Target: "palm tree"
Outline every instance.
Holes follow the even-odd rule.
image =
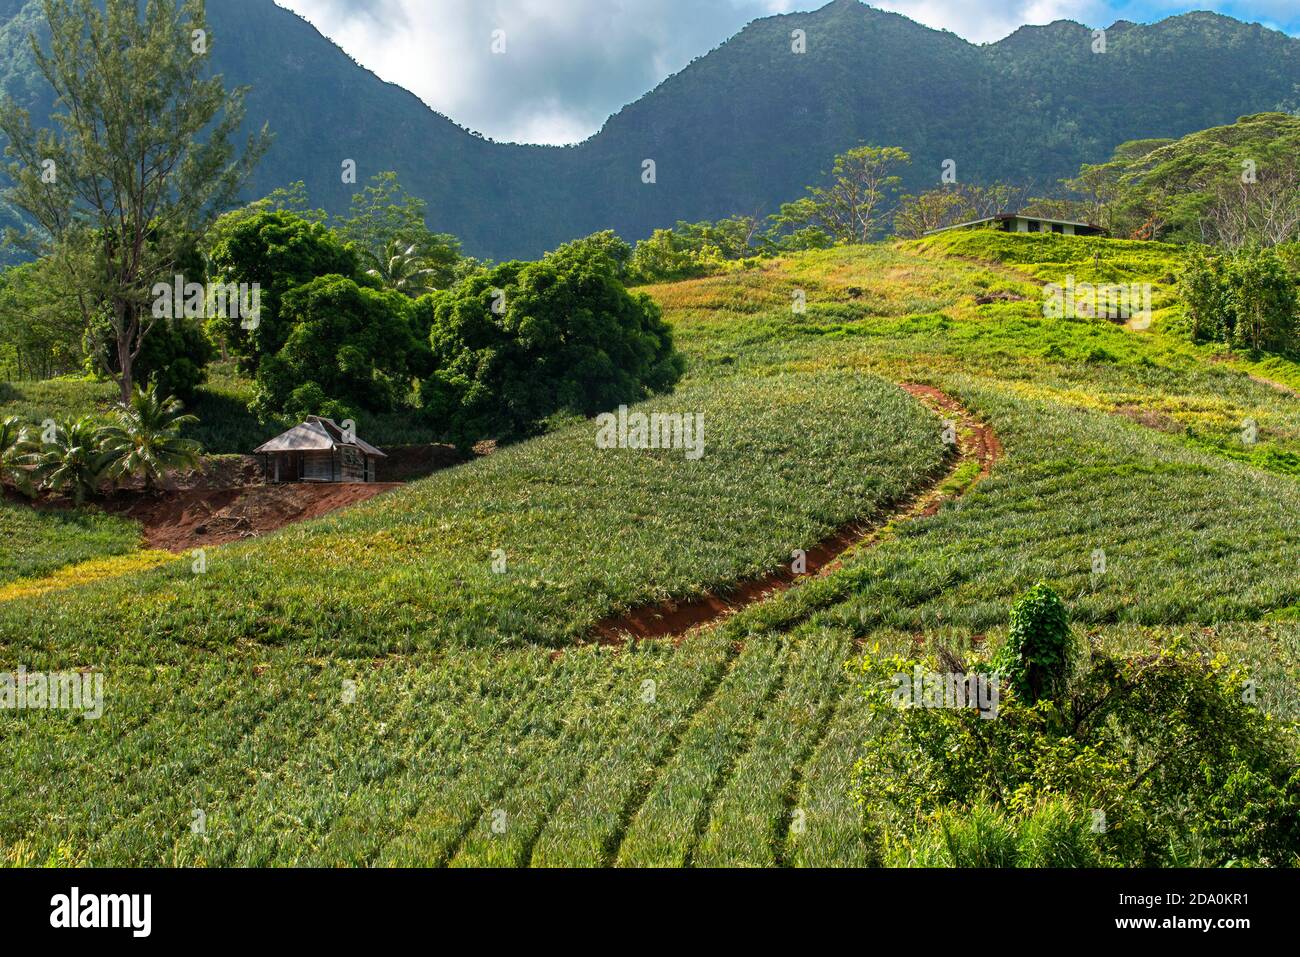
[[[367,274],[379,279],[387,288],[400,292],[412,298],[416,298],[433,290],[433,278],[436,272],[414,244],[408,246],[396,239],[386,244],[383,251],[376,261],[378,267],[368,270]]]
[[[113,475],[121,477],[139,474],[143,476],[146,490],[152,490],[154,481],[170,470],[194,466],[199,460],[202,450],[198,443],[181,437],[182,429],[199,421],[195,416],[184,413],[182,402],[172,397],[159,396],[156,385],[151,383],[147,388],[135,390],[129,405],[118,408],[115,413],[115,424],[105,430],[105,453]]]
[[[76,420],[55,425],[51,432],[50,440],[32,444],[33,450],[21,456],[22,463],[32,465],[31,474],[38,484],[55,491],[66,490],[72,493],[76,505],[80,506],[88,495],[94,495],[113,458],[105,449],[105,429],[89,417],[84,416]]]
[[[25,493],[31,492],[27,471],[21,467],[25,458],[32,450],[29,434],[16,417],[8,417],[0,421],[0,482],[8,474],[12,474],[16,486]]]

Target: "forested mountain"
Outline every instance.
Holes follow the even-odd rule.
[[[301,18],[267,0],[209,0],[214,63],[230,85],[249,85],[249,124],[269,123],[277,140],[258,172],[256,192],[304,179],[315,203],[335,211],[345,208],[354,188],[340,182],[341,163],[355,158],[362,181],[379,170],[397,170],[406,186],[429,201],[431,226],[462,236],[470,253],[500,258],[533,255],[575,236],[611,226],[631,240],[674,222],[774,209],[817,179],[835,154],[860,142],[903,146],[915,156],[907,184],[915,189],[937,182],[943,160],[956,160],[959,178],[970,181],[1007,180],[1049,186],[1085,161],[1102,161],[1120,141],[1141,137],[1176,137],[1251,113],[1300,105],[1300,40],[1209,12],[1186,14],[1152,25],[1116,24],[1108,30],[1106,53],[1095,53],[1091,29],[1068,21],[1022,29],[998,43],[980,46],[850,0],[836,0],[817,11],[761,19],[612,117],[598,134],[580,145],[562,148],[495,144],[457,126],[406,91],[377,79]],[[40,22],[40,0],[0,0],[0,83],[42,118],[50,106],[48,92],[34,70],[25,38]],[[656,160],[657,184],[642,184],[642,162]],[[806,31],[807,53],[792,53],[793,30]]]

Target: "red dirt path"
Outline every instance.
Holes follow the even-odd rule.
[[[681,638],[691,630],[715,622],[793,586],[800,579],[828,573],[839,567],[843,556],[851,550],[876,544],[885,523],[848,524],[807,551],[807,573],[797,576],[786,566],[738,583],[723,596],[712,593],[683,602],[668,601],[642,606],[599,622],[593,630],[592,640],[602,644],[624,644],[628,638]],[[989,475],[1003,448],[992,428],[975,420],[971,413],[956,399],[932,386],[908,383],[900,386],[939,414],[947,416],[958,423],[958,451],[945,474],[896,509],[886,520],[891,523],[934,515],[950,497],[941,490],[944,480],[965,462],[973,458],[981,465],[976,480],[956,494],[961,495],[977,482]]]

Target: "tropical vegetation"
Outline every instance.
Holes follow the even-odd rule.
[[[723,89],[765,67],[737,104],[757,104],[807,134],[739,175],[714,126],[743,147],[767,141],[742,114],[713,125],[667,153],[654,224],[559,189],[526,208],[546,221],[554,204],[600,210],[592,231],[530,261],[480,262],[432,227],[424,194],[382,171],[352,193],[346,214],[313,207],[339,191],[299,181],[232,209],[269,143],[260,134],[237,149],[243,91],[227,93],[200,43],[204,6],[45,0],[51,45],[31,49],[47,93],[63,97],[56,133],[38,134],[16,103],[0,111],[9,138],[10,210],[27,211],[36,258],[0,280],[1,360],[27,374],[94,372],[0,386],[0,464],[36,507],[3,488],[0,656],[35,670],[102,669],[110,687],[102,719],[24,712],[0,728],[0,861],[123,865],[859,866],[1300,865],[1300,362],[1297,361],[1293,116],[1258,113],[1181,139],[1132,139],[1164,131],[1187,37],[1160,26],[1114,30],[1109,61],[1072,46],[1076,24],[1022,33],[979,49],[845,1],[808,17],[814,54],[789,47],[788,20],[747,33],[611,124],[601,140],[640,143],[633,126],[702,83]],[[494,452],[324,518],[210,550],[201,562],[140,550],[139,529],[92,506],[112,484],[138,478],[151,493],[166,474],[196,463],[199,435],[247,452],[251,437],[310,413],[377,425],[370,439],[506,440]],[[1047,196],[950,166],[908,131],[924,128],[935,99],[873,60],[894,121],[859,142],[852,95],[833,95],[832,116],[800,112],[788,71],[821,67],[867,43],[940,56],[953,89],[946,136],[1028,184],[1045,168],[1070,178]],[[1297,47],[1216,18],[1180,19],[1189,32],[1271,53],[1227,78],[1180,116],[1291,95]],[[933,232],[966,218],[1022,208],[1090,220],[1118,237]],[[1143,104],[1084,130],[1076,123],[1042,126],[1077,109],[1080,78],[1112,89],[1114,63]],[[1096,309],[1051,309],[1061,290],[1143,289],[1142,321]],[[508,153],[531,171],[596,159],[617,178],[600,146]],[[605,440],[597,416],[665,423],[653,443]],[[997,134],[974,135],[976,107],[1008,97]],[[148,162],[100,147],[91,128],[140,144]],[[700,193],[727,162],[741,186]],[[943,700],[926,700],[926,674],[943,675]],[[472,147],[487,169],[503,154],[488,143]],[[898,696],[900,677],[920,676],[916,697]]]
[[[65,844],[87,863],[575,865],[760,865],[1186,863],[1294,863],[1293,811],[1300,579],[1290,558],[1300,537],[1300,422],[1290,390],[1300,387],[1295,363],[1190,341],[1174,276],[1185,252],[1176,245],[963,231],[902,245],[847,246],[768,260],[751,269],[648,288],[688,365],[675,391],[631,410],[704,413],[706,454],[696,463],[674,450],[597,449],[594,423],[578,421],[329,518],[212,552],[201,576],[186,561],[0,602],[0,646],[44,669],[91,661],[115,675],[110,706],[94,727],[49,716],[0,741],[12,773],[0,814],[0,841],[43,857]],[[926,777],[926,806],[913,816],[855,803],[854,769],[872,776],[875,701],[861,662],[897,656],[934,669],[945,650],[973,668],[1010,645],[1017,661],[1040,646],[1074,662],[1073,676],[1032,705],[1005,691],[1003,720],[924,733],[1002,747],[1002,734],[1043,760],[959,765],[994,777],[1004,799],[982,794],[983,778]],[[996,431],[1003,454],[982,482],[963,465],[951,478],[964,493],[929,516],[896,523],[836,568],[680,640],[590,643],[595,624],[644,604],[703,595],[786,563],[851,519],[885,522],[908,493],[950,474],[944,421],[891,384],[920,380],[946,391]],[[1156,284],[1152,326],[1139,331],[1097,318],[1044,316],[1042,287],[1074,272],[1081,280]],[[1131,688],[1073,744],[1048,719],[1060,700]],[[17,785],[54,753],[71,763],[112,753],[112,774],[33,790]],[[1089,753],[1068,791],[1050,784],[1076,748]],[[1186,815],[1165,814],[1187,774],[1199,775]],[[1150,742],[1132,752],[1115,744],[1128,733]],[[191,833],[194,809],[207,812],[207,834]],[[1124,796],[1152,759],[1173,755]],[[181,770],[163,779],[150,771],[160,759]],[[931,711],[905,718],[958,721]]]
[[[182,403],[173,397],[162,396],[155,384],[144,388],[137,388],[129,405],[116,409],[113,422],[104,432],[102,443],[109,461],[108,469],[115,478],[141,477],[146,490],[150,490],[168,473],[198,466],[202,449],[197,443],[182,436],[183,428],[198,422],[195,416],[185,413]]]

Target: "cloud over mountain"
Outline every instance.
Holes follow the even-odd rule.
[[[569,0],[307,0],[280,0],[281,4],[303,15],[371,70],[417,94],[433,108],[492,138],[516,142],[567,143],[583,140],[595,132],[609,115],[739,30],[752,19],[794,9],[798,0]],[[496,30],[504,31],[505,53],[492,53]]]

